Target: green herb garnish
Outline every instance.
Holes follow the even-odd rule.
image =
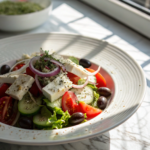
[[[6,1],[2,1],[4,2],[0,2],[0,15],[18,15],[31,13],[39,11],[43,9],[45,9],[37,3],[29,2],[18,2]]]

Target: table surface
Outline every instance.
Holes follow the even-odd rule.
[[[149,100],[150,94],[150,40],[142,36],[134,31],[119,23],[100,12],[78,1],[74,0],[71,1],[67,0],[53,0],[53,10],[51,15],[47,21],[41,26],[33,30],[21,33],[12,33],[0,32],[0,39],[22,34],[44,33],[53,32],[63,32],[76,33],[93,37],[105,40],[119,47],[125,51],[139,63],[143,69],[147,80],[147,92],[144,100],[141,106],[135,114],[123,124],[110,131],[91,139],[84,140],[79,142],[60,145],[50,146],[23,146],[1,143],[0,144],[0,150],[9,150],[7,149],[16,150],[51,150],[49,149],[56,150],[133,150],[133,148],[136,150],[149,150],[150,148],[150,98]]]

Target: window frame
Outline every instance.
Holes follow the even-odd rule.
[[[118,0],[81,0],[81,1],[86,3],[92,6],[93,6],[99,10],[112,17],[124,24],[135,30],[145,36],[149,38],[150,38],[150,15],[147,14],[129,5]]]

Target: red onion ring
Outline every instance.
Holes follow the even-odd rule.
[[[55,60],[48,58],[44,58],[44,60],[48,60],[57,65],[61,67],[64,72],[66,71],[66,70],[65,66],[62,66],[64,65],[59,62]]]
[[[101,67],[100,65],[97,70],[95,72],[89,73],[91,72],[87,73],[88,76],[92,76],[95,75],[100,71]]]
[[[38,75],[39,76],[44,77],[48,77],[57,75],[60,71],[60,66],[59,68],[57,64],[56,63],[57,67],[52,71],[47,73],[44,73],[34,68],[33,63],[34,62],[38,60],[39,60],[40,56],[36,56],[38,57],[34,57],[30,60],[29,67],[33,73]]]
[[[42,92],[42,88],[40,84],[38,79],[38,75],[35,75],[35,81],[37,86],[40,91],[41,92]]]
[[[84,87],[88,84],[89,80],[88,82],[88,78],[87,76],[85,83],[81,85],[77,85],[73,84],[72,87],[75,88],[83,88]]]
[[[44,67],[49,70],[50,70],[50,68],[46,66]]]

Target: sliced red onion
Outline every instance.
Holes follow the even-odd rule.
[[[75,88],[83,88],[84,87],[88,84],[89,80],[88,82],[88,78],[87,76],[85,83],[81,85],[77,85],[73,84],[72,87]]]
[[[37,86],[40,91],[41,92],[42,92],[42,88],[40,84],[38,79],[38,75],[35,75],[35,81]]]
[[[48,60],[57,65],[61,67],[63,71],[67,71],[66,70],[65,66],[62,66],[64,65],[59,62],[55,60],[48,58],[44,58],[44,60]]]
[[[38,60],[39,60],[40,56],[36,56],[38,57],[35,57],[30,60],[29,67],[33,73],[38,75],[39,76],[44,77],[48,77],[57,75],[60,71],[60,67],[57,66],[53,71],[46,73],[40,71],[34,68],[33,63]]]
[[[49,70],[51,69],[47,66],[44,67]]]
[[[89,71],[87,74],[88,76],[92,76],[95,75],[100,71],[101,67],[100,65],[96,71],[91,73]]]

